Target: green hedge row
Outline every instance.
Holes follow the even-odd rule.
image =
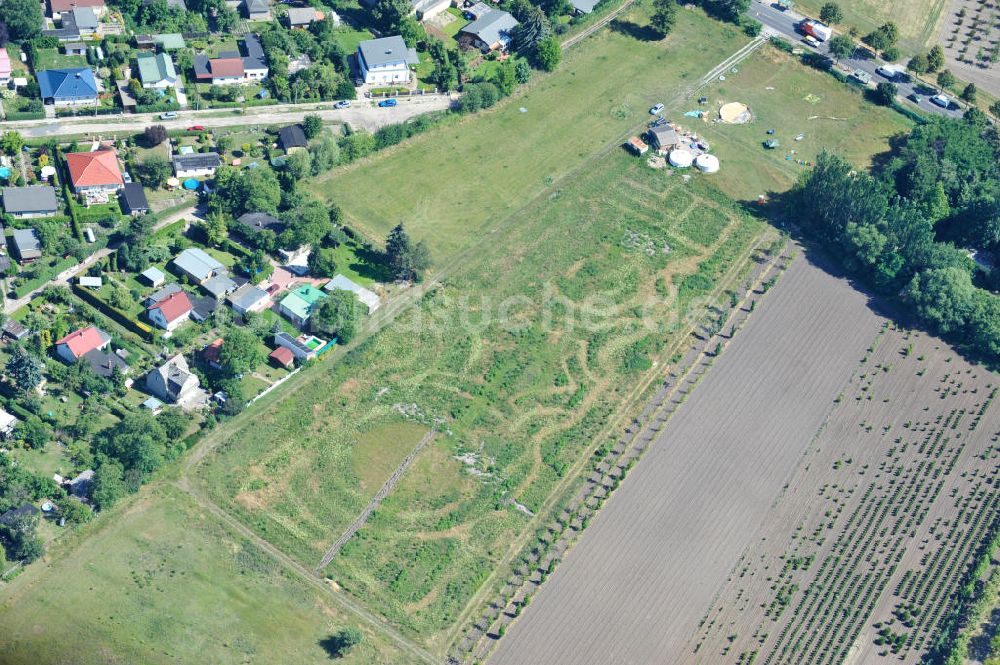
[[[179,104],[173,100],[168,101],[170,102],[145,105],[136,105],[135,109],[135,113],[153,113],[171,111],[176,111],[180,110]]]
[[[82,288],[77,284],[72,284],[74,294],[128,330],[138,335],[147,341],[153,341],[155,334],[154,329],[150,326],[134,319],[124,312],[114,307],[97,296],[94,292]]]
[[[91,116],[114,115],[123,113],[122,109],[115,107],[86,107],[78,109],[72,108],[61,108],[56,110],[56,117],[87,116]]]
[[[48,268],[41,271],[38,276],[28,281],[14,289],[15,298],[19,299],[27,295],[35,289],[43,285],[61,272],[77,264],[77,260],[72,257],[67,257]]]
[[[6,113],[6,121],[31,120],[45,119],[45,115],[44,111],[39,112],[25,111],[15,111]]]

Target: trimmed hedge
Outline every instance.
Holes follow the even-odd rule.
[[[181,110],[179,105],[175,100],[171,100],[168,102],[162,102],[154,104],[144,105],[136,105],[135,109],[135,113],[152,113],[174,111]]]
[[[35,112],[31,111],[15,111],[6,113],[6,121],[31,120],[45,119],[45,115],[44,111]]]
[[[251,255],[251,252],[239,244],[228,238],[226,238],[222,244],[222,249],[232,254],[243,257],[247,257]]]
[[[123,114],[123,109],[116,107],[104,107],[98,106],[98,107],[64,108],[56,109],[56,117],[97,116]]]
[[[778,37],[772,36],[769,41],[774,46],[780,50],[790,54],[794,49],[793,44],[783,39]]]
[[[279,104],[280,102],[272,98],[265,99],[253,99],[242,102],[232,101],[234,102],[226,102],[210,100],[204,100],[207,105],[213,109],[228,109],[261,106],[266,106]]]
[[[150,342],[154,340],[155,332],[152,327],[140,321],[134,319],[124,312],[114,307],[89,290],[81,288],[78,284],[73,284],[71,287],[74,294],[131,332]]]
[[[165,237],[174,233],[178,228],[182,229],[186,222],[184,219],[180,219],[165,226],[156,231],[152,235],[153,240]]]
[[[38,276],[28,281],[14,289],[15,298],[19,299],[25,296],[35,289],[41,286],[63,271],[77,264],[77,260],[72,257],[68,257],[61,260],[52,266],[40,272]]]

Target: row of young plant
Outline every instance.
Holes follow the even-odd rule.
[[[958,460],[963,446],[951,442],[944,431],[957,428],[965,411],[954,408],[947,416],[938,415],[934,427],[929,424],[912,426],[914,432],[924,432],[924,443],[914,450],[918,457],[903,465],[901,456],[909,445],[897,436],[875,478],[886,477],[885,486],[870,484],[843,528],[834,550],[825,558],[814,581],[806,590],[765,663],[784,659],[790,654],[801,654],[812,662],[836,662],[855,641],[863,623],[905,553],[901,546],[907,537],[913,538]],[[930,564],[920,573],[908,572],[894,592],[905,600],[902,605],[931,608],[918,616],[908,612],[901,620],[912,633],[897,633],[890,623],[875,625],[881,630],[875,644],[888,646],[883,655],[922,645],[922,635],[935,626],[940,612],[947,606],[948,593],[953,589],[970,546],[981,540],[980,526],[991,513],[991,499],[982,497],[982,489],[974,486],[960,502],[962,506],[945,541],[936,549]],[[962,523],[969,525],[965,530],[957,527]]]

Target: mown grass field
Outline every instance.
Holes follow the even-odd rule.
[[[683,11],[673,34],[663,42],[640,41],[619,32],[603,30],[568,52],[556,75],[536,78],[523,93],[482,114],[454,122],[420,136],[397,149],[331,173],[313,183],[311,190],[318,196],[335,200],[345,211],[349,223],[380,239],[397,223],[405,220],[413,236],[430,242],[438,259],[464,245],[479,229],[518,210],[607,145],[647,118],[649,107],[696,80],[748,41],[745,36],[734,28],[714,22],[697,12]],[[623,20],[645,25],[647,17],[638,9]]]
[[[900,29],[900,47],[910,53],[928,49],[936,43],[937,31],[947,0],[840,0],[837,2],[844,14],[844,20],[840,25],[846,28],[857,27],[860,36],[867,34],[887,21],[894,21]],[[818,16],[821,8],[827,0],[797,0],[795,9],[810,16]]]
[[[274,560],[194,506],[185,494],[165,488],[139,495],[107,516],[85,539],[63,539],[48,564],[37,562],[3,588],[0,598],[0,663],[45,665],[71,662],[83,665],[102,663],[322,663],[330,660],[318,642],[345,625],[359,625],[339,612],[322,593],[284,574]],[[363,644],[341,663],[408,663],[407,657],[368,633]]]
[[[363,482],[361,468],[375,438],[382,446],[381,472],[385,478],[425,430],[414,425],[406,443],[399,446],[380,433],[397,432],[401,421],[428,426],[437,422],[440,433],[357,536],[347,544],[326,572],[339,584],[433,647],[436,635],[447,629],[529,519],[513,502],[537,512],[608,423],[683,324],[677,317],[743,261],[746,248],[763,229],[700,182],[685,183],[617,150],[597,161],[592,169],[505,224],[498,251],[483,250],[424,299],[420,306],[337,364],[317,369],[324,373],[292,398],[257,414],[211,455],[199,472],[214,500],[237,513],[263,536],[313,566],[377,488],[376,478]]]
[[[751,201],[761,194],[787,189],[807,168],[795,160],[813,161],[824,148],[843,156],[862,168],[870,167],[872,155],[888,150],[890,137],[911,129],[912,122],[893,110],[867,102],[856,88],[839,83],[828,74],[803,66],[794,58],[768,46],[758,51],[740,65],[736,73],[728,72],[724,82],[715,81],[701,92],[710,99],[704,107],[713,111],[722,103],[739,101],[749,105],[754,120],[744,126],[707,122],[674,114],[678,121],[707,138],[723,166],[716,176],[719,187],[733,197]],[[764,149],[763,142],[769,138],[779,139],[781,147],[771,150]],[[765,133],[771,129],[775,130],[774,136]],[[697,108],[696,104],[682,110]]]

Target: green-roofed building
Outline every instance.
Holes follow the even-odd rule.
[[[299,328],[304,328],[308,322],[310,315],[317,305],[327,294],[311,285],[302,285],[289,293],[279,302],[279,311],[283,314]]]
[[[136,59],[139,79],[143,87],[147,89],[163,89],[175,86],[179,79],[171,57],[167,53],[147,54],[139,54]]]
[[[182,49],[186,47],[186,43],[181,33],[165,33],[156,35],[153,38],[154,42],[160,46],[164,50],[169,51]]]

